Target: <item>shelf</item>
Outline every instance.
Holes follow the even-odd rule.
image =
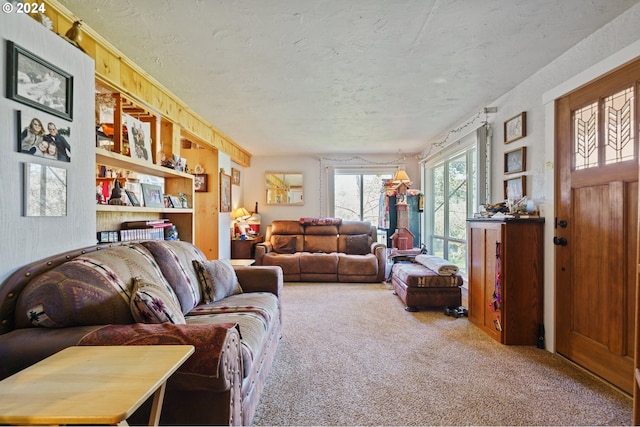
[[[192,214],[194,209],[190,208],[163,208],[143,207],[116,205],[100,204],[96,204],[96,211],[103,212],[120,212],[151,213],[181,214]]]
[[[193,175],[171,169],[148,162],[132,158],[124,155],[98,148],[96,148],[96,163],[108,165],[115,167],[129,170],[133,170],[137,173],[168,178],[174,178],[179,177],[184,178],[193,179]]]

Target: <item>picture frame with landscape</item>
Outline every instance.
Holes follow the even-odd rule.
[[[7,51],[6,88],[6,96],[10,99],[68,120],[72,122],[73,88],[73,76],[9,40],[6,44]]]
[[[526,147],[522,147],[517,149],[509,151],[504,154],[504,173],[509,174],[526,171]]]

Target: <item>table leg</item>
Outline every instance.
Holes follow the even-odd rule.
[[[154,394],[153,400],[150,417],[148,425],[151,426],[158,426],[159,424],[160,417],[164,398],[166,386],[166,380],[156,391]]]

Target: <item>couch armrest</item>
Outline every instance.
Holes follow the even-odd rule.
[[[235,266],[235,271],[241,286],[244,292],[270,292],[277,296],[280,301],[283,285],[283,272],[281,267],[277,266]]]
[[[386,261],[387,257],[386,256],[387,248],[385,244],[374,242],[371,246],[372,253],[376,256],[378,267],[378,275],[377,280],[382,281],[386,280]]]
[[[263,242],[255,245],[255,259],[257,267],[262,265],[262,259],[266,253],[272,252],[273,248],[270,242]]]
[[[208,390],[217,392],[231,390],[231,393],[240,396],[243,376],[240,336],[235,324],[198,324],[176,325],[168,323],[158,324],[144,324],[139,323],[126,325],[106,325],[87,334],[79,341],[77,345],[193,345],[196,351],[174,374],[170,380],[172,387],[187,390]]]

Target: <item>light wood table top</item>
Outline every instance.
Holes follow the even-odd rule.
[[[145,346],[77,346],[67,348],[5,379],[0,382],[0,423],[25,425],[30,424],[108,424],[127,425],[126,419],[153,394],[154,399],[149,426],[158,424],[167,379],[194,353],[194,347],[189,345],[150,345]]]
[[[230,259],[231,265],[234,266],[250,266],[254,264],[256,260],[252,259]]]

